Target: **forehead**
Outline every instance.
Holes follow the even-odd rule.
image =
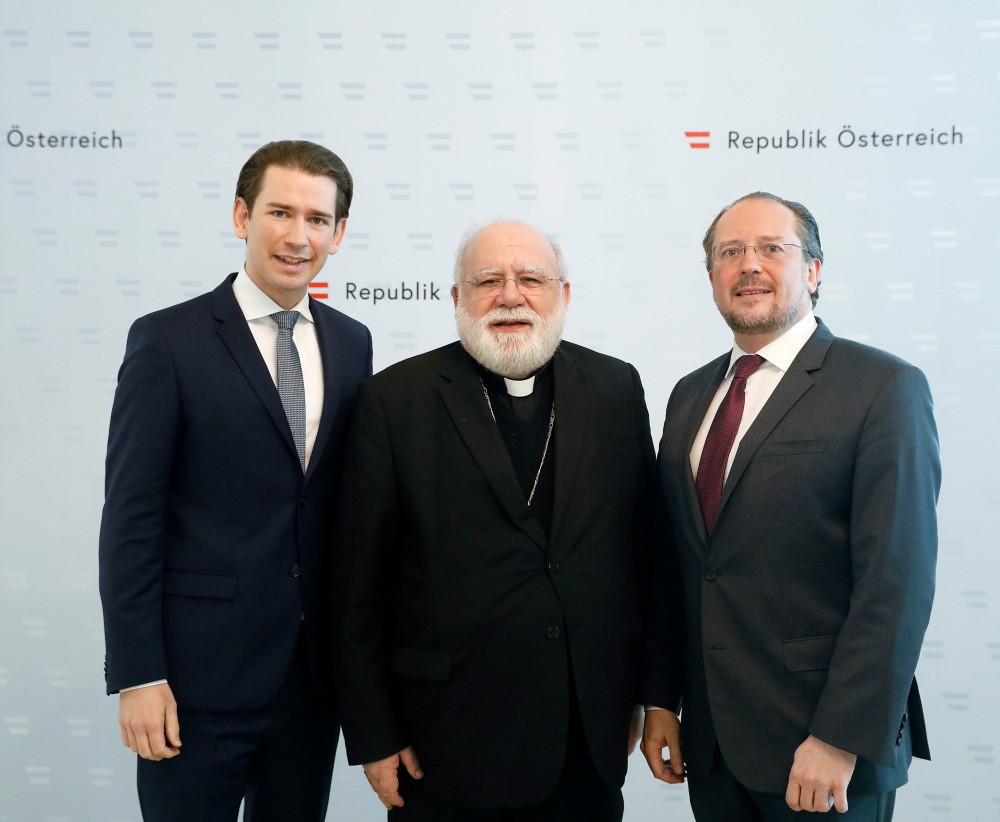
[[[489,267],[501,267],[520,264],[553,267],[555,263],[555,256],[550,244],[543,234],[527,226],[510,223],[503,223],[489,226],[480,231],[468,246],[466,253],[466,264],[474,269]]]
[[[736,204],[721,217],[716,226],[715,235],[715,242],[720,243],[737,240],[746,241],[762,237],[798,237],[798,225],[796,215],[783,204],[768,200],[750,199]]]
[[[295,204],[313,209],[332,212],[335,204],[337,189],[336,184],[330,177],[312,175],[298,169],[283,166],[271,165],[265,171],[257,198],[257,202],[278,202],[291,205]]]

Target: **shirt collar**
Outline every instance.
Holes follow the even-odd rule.
[[[248,322],[268,316],[285,309],[278,305],[255,284],[246,272],[245,266],[238,274],[233,283],[233,292],[243,314]],[[303,318],[309,322],[313,322],[309,306],[309,297],[308,292],[292,310],[298,311]]]
[[[777,338],[760,349],[756,353],[783,372],[786,372],[817,326],[817,321],[811,309],[805,316],[784,332]],[[738,344],[734,344],[727,374],[731,372],[737,360],[748,353],[740,348]]]

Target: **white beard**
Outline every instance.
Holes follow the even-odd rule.
[[[559,299],[552,313],[545,318],[526,306],[507,308],[495,308],[479,319],[470,315],[460,299],[456,307],[456,321],[459,338],[466,351],[478,362],[490,371],[510,379],[523,379],[534,373],[553,356],[561,338],[565,323],[566,307],[564,300]],[[529,322],[533,326],[526,331],[498,332],[490,327],[493,322],[513,320]]]

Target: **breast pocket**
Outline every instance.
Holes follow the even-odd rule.
[[[777,456],[817,454],[825,452],[829,445],[829,439],[819,439],[815,440],[776,441],[767,443],[761,448],[760,456]]]

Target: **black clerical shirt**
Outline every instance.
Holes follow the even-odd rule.
[[[555,470],[555,436],[554,429],[540,474],[539,467],[545,447],[554,395],[552,360],[536,372],[533,390],[527,397],[514,397],[509,395],[503,378],[477,364],[480,376],[488,392],[499,430],[526,501],[529,497],[537,474],[538,482],[530,509],[548,536],[552,516]]]

